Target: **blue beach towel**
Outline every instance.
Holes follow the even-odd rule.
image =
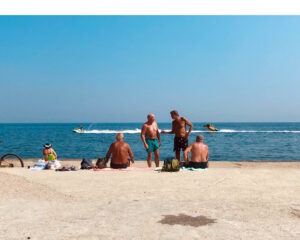
[[[185,167],[181,167],[181,170],[188,171],[199,171],[199,172],[203,171],[207,171],[207,168],[203,169],[199,168]]]

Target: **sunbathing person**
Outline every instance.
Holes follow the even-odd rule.
[[[170,131],[161,131],[162,134],[175,134],[174,143],[174,150],[176,154],[176,160],[177,158],[180,162],[180,150],[185,151],[188,146],[188,137],[189,137],[191,133],[193,128],[193,124],[190,121],[183,117],[180,117],[177,111],[175,110],[174,110],[170,112],[171,118],[173,119],[172,124],[172,130]],[[188,125],[189,126],[189,130],[187,133],[186,129]]]
[[[52,149],[52,145],[48,143],[47,142],[44,146],[43,152],[44,160],[47,161],[53,161],[57,159],[57,155],[53,148]]]
[[[108,162],[111,155],[112,155],[110,166],[110,167],[115,169],[126,168],[129,166],[130,162],[129,163],[128,155],[130,156],[130,160],[133,164],[134,162],[134,156],[130,147],[128,143],[124,142],[124,137],[123,133],[117,133],[116,136],[116,142],[112,143],[106,155],[106,162]]]
[[[208,146],[203,143],[204,137],[201,135],[200,135],[196,137],[196,142],[188,146],[188,147],[184,152],[184,156],[185,162],[184,167],[201,168],[208,168],[209,166],[208,159],[209,155],[209,151]],[[188,161],[188,155],[190,151],[191,153],[191,161]]]

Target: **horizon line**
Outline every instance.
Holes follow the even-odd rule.
[[[114,122],[0,122],[0,124],[116,124],[120,123],[133,124],[142,123],[146,121],[136,122],[126,121],[122,122],[118,122],[112,121]],[[190,122],[197,123],[300,123],[300,121],[192,121]],[[157,123],[170,123],[173,121],[161,121],[157,121]]]

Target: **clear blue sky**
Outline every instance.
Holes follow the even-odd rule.
[[[158,121],[170,121],[169,111],[176,108],[181,114],[194,121],[300,121],[300,17],[248,17],[244,16],[228,17],[202,16],[190,17],[125,17],[90,16],[80,17],[63,17],[51,16],[31,17],[1,16],[0,21],[0,82],[1,86],[0,103],[0,122],[139,122],[145,120],[145,115],[149,112],[155,113]]]

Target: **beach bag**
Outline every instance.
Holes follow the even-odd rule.
[[[81,162],[81,169],[90,169],[94,168],[94,166],[91,160],[90,160],[83,158]]]
[[[99,169],[102,169],[107,167],[107,165],[106,158],[98,158],[96,163],[96,167]]]
[[[163,165],[162,167],[162,171],[169,172],[178,172],[180,169],[180,161],[177,159],[174,159],[170,160],[165,160]]]

